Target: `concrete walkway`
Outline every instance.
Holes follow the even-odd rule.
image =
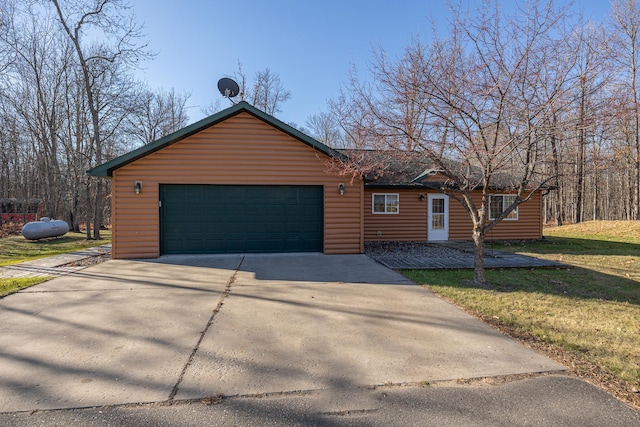
[[[0,267],[0,278],[17,278],[40,277],[56,277],[72,273],[81,270],[87,266],[73,264],[87,259],[111,253],[111,244],[107,244],[78,251],[42,258],[35,260],[3,267]]]

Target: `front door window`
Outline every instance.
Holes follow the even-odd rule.
[[[432,210],[431,208],[432,219],[431,217],[432,224],[431,226],[433,230],[443,230],[445,225],[444,219],[445,213],[444,205],[445,205],[443,198],[434,198],[432,202]]]

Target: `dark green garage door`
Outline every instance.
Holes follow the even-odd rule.
[[[319,186],[253,186],[231,185],[160,185],[160,198],[161,254],[213,253],[282,252],[321,252],[323,245],[323,188]]]

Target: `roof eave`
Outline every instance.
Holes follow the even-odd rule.
[[[383,183],[369,182],[365,182],[365,188],[378,189],[431,189],[437,189],[441,186],[436,186],[423,183]]]

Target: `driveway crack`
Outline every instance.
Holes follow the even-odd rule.
[[[238,273],[244,261],[245,257],[243,256],[233,274],[229,279],[225,288],[210,316],[204,330],[201,331],[200,336],[188,359],[181,372],[179,377],[170,394],[167,400],[167,403],[173,401],[179,390],[181,384],[188,369],[192,363],[198,350],[214,320],[215,316],[218,314],[222,307],[226,298],[230,294],[232,286],[236,279]]]

